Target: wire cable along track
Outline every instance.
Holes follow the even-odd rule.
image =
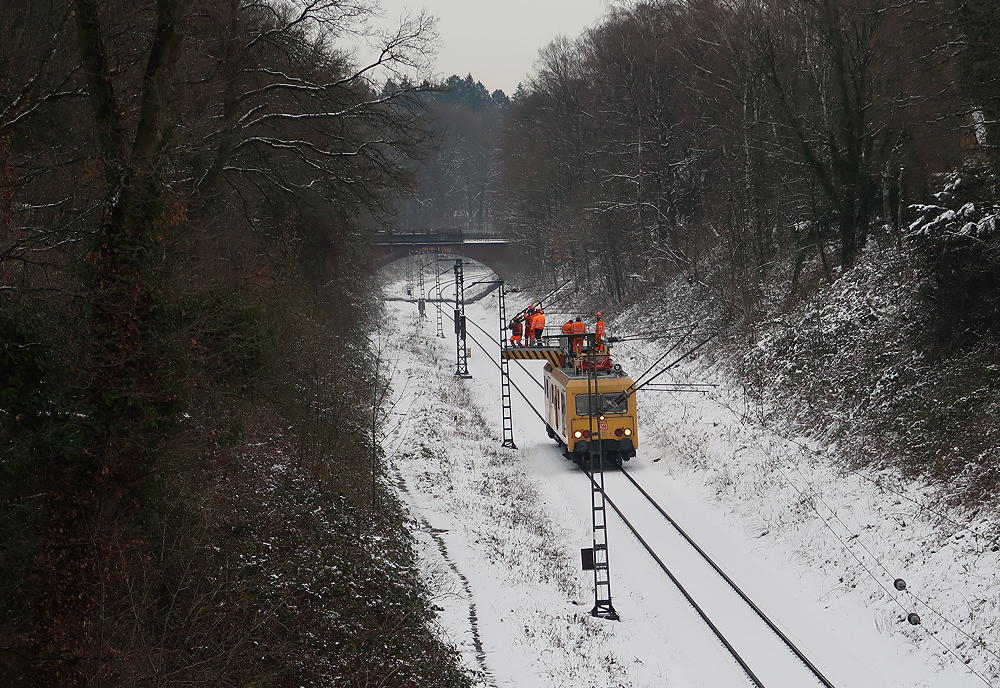
[[[709,606],[720,596],[718,589],[712,595],[705,592],[713,581],[688,579],[687,586],[664,561],[651,539],[663,537],[663,533],[650,534],[649,523],[637,525],[635,517],[631,518],[605,493],[606,502],[728,652],[756,688],[776,688],[780,686],[799,688],[813,681],[827,688],[836,687],[805,654],[649,493],[627,470],[605,473],[605,479],[620,474],[625,480],[640,493],[660,524],[664,519],[671,525],[675,534],[693,550],[694,558],[708,565],[715,574],[714,581],[723,581],[726,587],[719,590],[728,590],[740,600],[745,616],[734,623],[722,623],[717,615],[713,620]],[[759,667],[755,670],[744,656],[748,654],[746,645],[755,645],[758,651],[762,649],[774,656],[776,648],[780,648],[784,656],[792,655],[798,662],[791,667],[792,672],[771,666]],[[543,423],[544,417],[528,397],[512,380],[511,384]],[[466,334],[498,369],[499,367],[493,356],[479,340],[471,334]],[[497,346],[494,336],[473,322],[476,327],[489,336],[492,345]],[[799,679],[787,674],[795,672],[795,666],[801,667]],[[767,644],[762,635],[773,638],[770,648],[764,648]],[[761,634],[760,621],[771,633]],[[740,635],[742,642],[734,641],[733,635]],[[640,527],[644,527],[647,537],[640,532]],[[443,308],[444,316],[452,318]],[[758,620],[748,624],[749,618]],[[724,625],[738,627],[724,629]],[[696,597],[703,599],[700,605]],[[678,551],[674,556],[683,556]]]

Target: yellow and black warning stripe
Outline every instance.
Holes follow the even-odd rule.
[[[513,347],[504,349],[502,353],[503,357],[509,360],[515,359],[520,360],[546,360],[551,363],[556,367],[563,367],[565,360],[565,354],[561,349],[545,348],[527,348]]]

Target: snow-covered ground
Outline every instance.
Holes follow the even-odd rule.
[[[871,664],[888,667],[887,686],[1000,686],[1000,548],[996,516],[962,513],[936,505],[931,488],[885,472],[845,470],[835,448],[790,435],[709,359],[695,359],[678,367],[671,381],[717,384],[704,394],[688,393],[640,395],[640,410],[647,443],[643,456],[655,462],[688,495],[693,495],[751,541],[757,557],[800,578],[800,588],[815,597],[824,610],[816,620],[837,627],[843,635],[859,634],[852,644]],[[658,345],[619,346],[618,358],[630,369],[642,371],[660,355]],[[906,622],[909,613],[917,613],[922,621],[917,627]],[[902,592],[893,585],[897,577],[907,583]]]
[[[608,519],[614,603],[623,620],[619,623],[591,619],[593,575],[579,570],[579,549],[590,545],[589,487],[585,477],[564,459],[527,403],[514,392],[515,450],[499,448],[499,373],[491,361],[497,346],[473,326],[469,331],[489,350],[489,357],[470,342],[472,380],[457,381],[453,375],[454,342],[450,322],[445,320],[446,339],[434,338],[434,310],[421,322],[412,303],[388,304],[400,369],[395,378],[399,424],[386,445],[404,497],[417,519],[426,578],[441,607],[442,632],[458,646],[483,686],[720,687],[749,685],[748,679],[643,548],[613,515]],[[694,361],[678,368],[676,380],[719,383],[711,394],[658,394],[641,397],[640,455],[629,469],[839,688],[983,686],[969,667],[988,677],[996,669],[997,555],[977,532],[977,525],[942,541],[939,517],[925,509],[916,488],[886,484],[886,476],[845,475],[831,470],[820,449],[770,430],[721,374]],[[626,509],[666,562],[725,630],[739,636],[740,611],[705,585],[710,583],[665,522],[640,511],[639,495],[609,472],[607,495]],[[753,630],[743,636],[747,661],[768,687],[817,685],[772,649],[756,647]],[[525,369],[511,365],[512,380],[540,408],[540,363],[527,362]],[[491,333],[496,329],[495,296],[468,308],[469,317]],[[620,349],[628,369],[642,370],[656,352],[653,347]],[[925,622],[918,628],[905,623],[907,612],[917,611]],[[946,652],[946,646],[973,659],[967,668]],[[908,592],[895,592],[891,581],[897,576],[907,580]],[[990,643],[978,647],[955,628]],[[920,604],[929,601],[954,627]]]

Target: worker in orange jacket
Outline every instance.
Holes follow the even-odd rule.
[[[509,326],[512,332],[510,340],[510,346],[521,346],[524,326],[523,321],[520,316],[516,316],[511,322]]]
[[[581,318],[578,317],[573,323],[573,350],[575,354],[579,356],[582,352],[585,338],[586,328]]]
[[[573,319],[568,319],[561,329],[562,334],[566,336],[564,344],[568,354],[572,354],[572,337],[571,337],[573,330]]]
[[[602,312],[596,312],[597,321],[595,325],[595,343],[598,352],[603,353],[605,350],[605,346],[606,330]]]
[[[534,338],[537,346],[543,346],[544,342],[542,338],[545,326],[546,319],[544,315],[544,310],[539,306],[532,319],[531,326],[534,332]]]
[[[533,320],[535,313],[535,309],[533,306],[529,306],[523,313],[523,320],[526,328],[525,337],[527,346],[532,346],[534,343],[534,335]]]

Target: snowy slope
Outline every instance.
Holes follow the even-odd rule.
[[[996,520],[947,511],[935,505],[929,488],[884,472],[848,471],[840,468],[835,446],[824,446],[786,434],[719,369],[706,360],[690,360],[671,373],[673,382],[715,383],[719,386],[703,394],[657,394],[639,398],[647,440],[645,458],[665,458],[658,467],[691,494],[697,495],[755,542],[759,556],[780,566],[787,561],[822,598],[826,618],[845,629],[875,629],[884,642],[869,647],[872,661],[878,663],[890,652],[899,655],[892,685],[971,686],[998,685],[1000,634],[1000,562]],[[659,355],[656,346],[620,347],[622,361],[641,371]],[[922,617],[921,626],[909,626],[905,616],[914,611]],[[905,592],[892,587],[896,577],[907,581]]]
[[[473,380],[457,383],[452,375],[454,341],[434,339],[433,317],[418,324],[412,304],[390,305],[410,382],[396,385],[401,397],[396,409],[409,409],[390,447],[406,498],[421,522],[428,582],[440,590],[443,630],[464,652],[470,668],[479,672],[481,686],[742,686],[750,682],[645,551],[614,518],[609,522],[615,604],[624,619],[619,623],[597,621],[586,615],[592,603],[591,576],[579,570],[579,549],[590,543],[589,496],[586,479],[557,452],[531,408],[515,394],[515,451],[500,449],[497,434],[499,379],[497,368],[471,343]],[[985,684],[956,664],[941,666],[926,643],[914,645],[911,626],[899,633],[899,618],[872,597],[856,577],[840,580],[831,548],[799,491],[791,508],[769,454],[778,438],[767,436],[742,413],[731,413],[732,399],[659,395],[643,400],[642,434],[645,444],[631,469],[638,478],[831,678],[836,686],[973,686]],[[719,620],[735,629],[742,613],[718,594],[665,522],[639,510],[638,496],[609,474],[608,491],[657,542],[657,550]],[[767,686],[819,685],[786,670],[774,650],[755,648],[752,628],[744,640]],[[495,311],[489,298],[468,311],[489,333],[495,330]],[[513,381],[539,406],[542,392],[523,369],[512,366]],[[858,516],[865,491],[852,483],[848,489],[855,502],[837,504]],[[495,355],[485,335],[474,328],[469,330]],[[652,352],[633,350],[633,367]],[[525,364],[537,377],[541,364]]]

